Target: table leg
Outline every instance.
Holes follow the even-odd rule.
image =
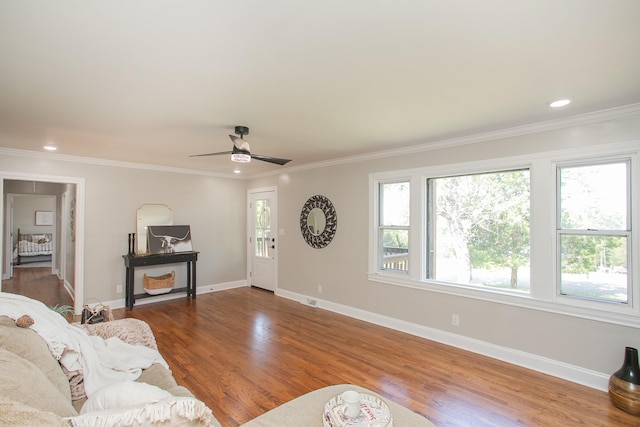
[[[134,292],[134,267],[128,267],[126,273],[126,305],[128,310],[132,310],[135,301]]]
[[[189,261],[186,262],[187,270],[187,297],[190,297],[192,292],[191,289],[191,285],[192,281],[191,276],[191,262]]]
[[[193,264],[192,271],[192,293],[191,295],[194,300],[196,297],[196,263],[195,261],[191,264]]]

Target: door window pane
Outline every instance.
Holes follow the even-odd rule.
[[[267,199],[260,200],[256,200],[255,205],[255,217],[256,221],[255,230],[256,235],[255,238],[255,255],[261,257],[269,257],[271,228],[269,200]]]

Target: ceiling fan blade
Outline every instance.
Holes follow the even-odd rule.
[[[252,154],[251,153],[251,158],[263,161],[280,165],[284,165],[292,160],[288,159],[285,159],[267,156]]]
[[[223,155],[228,154],[232,154],[232,151],[226,151],[224,152],[207,153],[203,154],[191,155],[188,157],[195,157],[208,156]]]
[[[188,156],[191,157],[212,156],[219,155],[232,154],[232,161],[237,161],[242,162],[250,160],[248,159],[242,159],[242,156],[237,156],[238,155],[247,155],[254,159],[279,165],[284,165],[292,160],[261,155],[255,155],[250,153],[250,146],[249,142],[243,139],[244,135],[248,134],[249,130],[247,127],[241,126],[236,126],[236,133],[241,136],[229,135],[234,145],[232,151],[219,152],[194,155]],[[234,159],[235,156],[240,158]]]
[[[234,145],[238,150],[249,153],[250,149],[249,142],[241,138],[237,137],[233,135],[229,135],[234,144]]]

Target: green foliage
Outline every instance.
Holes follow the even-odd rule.
[[[485,268],[508,267],[512,270],[510,284],[512,288],[517,287],[517,269],[529,263],[530,241],[529,177],[527,171],[516,171],[505,173],[482,175],[482,185],[492,189],[490,198],[491,202],[484,213],[471,230],[469,241],[469,249],[472,268]]]
[[[507,267],[511,269],[511,287],[517,287],[517,269],[529,262],[530,239],[529,220],[529,170],[513,171],[470,175],[437,179],[434,187],[437,194],[438,217],[444,220],[438,229],[440,237],[448,239],[452,250],[460,265],[468,264],[469,276],[472,268],[488,268]]]
[[[68,305],[56,305],[54,306],[49,308],[53,311],[63,316],[65,316],[68,314],[74,314],[75,312],[74,308]]]
[[[579,274],[583,274],[609,268],[614,265],[626,267],[626,238],[619,236],[604,236],[598,235],[594,236],[584,235],[561,235],[562,273]]]
[[[396,248],[408,248],[408,231],[404,230],[385,229],[383,232],[383,247]]]

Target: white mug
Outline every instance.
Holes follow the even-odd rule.
[[[360,405],[361,397],[359,393],[355,391],[349,390],[342,393],[341,398],[343,403],[345,404],[344,411],[345,416],[349,419],[353,419],[357,417],[360,413]]]

